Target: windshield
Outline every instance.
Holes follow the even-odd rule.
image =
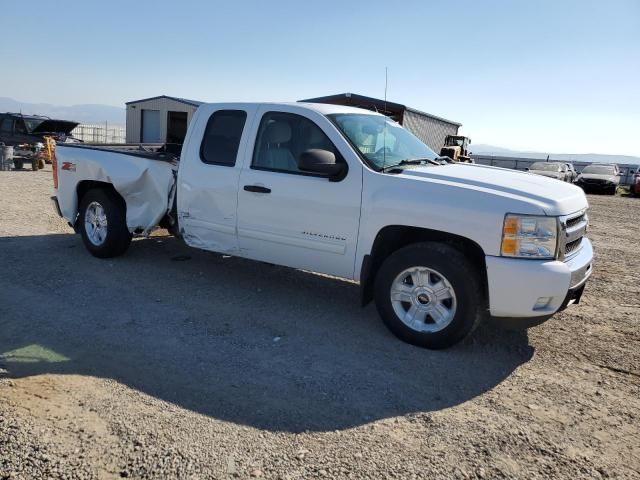
[[[590,174],[615,175],[615,170],[613,166],[604,166],[590,165],[583,169],[582,173]]]
[[[28,132],[30,133],[39,125],[44,121],[43,119],[25,118],[23,118]]]
[[[530,168],[530,170],[547,171],[557,172],[560,168],[558,164],[542,162],[535,162]]]
[[[349,139],[371,166],[378,170],[383,168],[400,164],[403,160],[436,159],[438,155],[407,130],[397,123],[386,117],[364,114],[333,114],[328,116]]]

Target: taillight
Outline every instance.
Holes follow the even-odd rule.
[[[52,152],[51,158],[52,162],[52,170],[54,189],[58,190],[58,167],[55,149]]]

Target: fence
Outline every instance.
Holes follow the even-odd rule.
[[[476,163],[480,164],[520,170],[525,170],[530,167],[532,163],[544,161],[545,160],[517,157],[508,157],[484,155],[471,155]],[[620,182],[621,185],[628,185],[632,183],[633,173],[640,170],[640,165],[634,164],[618,164],[621,173]],[[550,159],[551,162],[568,163],[572,163],[578,172],[588,165],[592,164],[592,162],[585,162],[565,160],[556,160]]]
[[[82,124],[77,126],[72,132],[74,137],[85,142],[92,143],[125,143],[126,136],[124,127],[116,126],[109,126],[105,121],[105,124]]]

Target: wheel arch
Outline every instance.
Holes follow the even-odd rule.
[[[451,245],[467,257],[477,269],[485,297],[488,302],[488,283],[486,269],[485,254],[481,246],[476,242],[465,237],[447,232],[418,227],[395,225],[390,225],[383,228],[378,232],[372,245],[371,252],[365,255],[361,266],[360,279],[361,300],[363,307],[373,300],[373,287],[377,273],[384,260],[395,251],[411,244],[423,242],[439,242]]]
[[[80,206],[82,199],[87,192],[94,189],[101,189],[111,194],[114,198],[120,202],[126,216],[127,207],[126,202],[120,193],[114,188],[113,183],[91,180],[81,180],[76,186],[76,190],[77,212],[75,221],[73,227],[77,233],[78,231],[78,222],[80,210]]]

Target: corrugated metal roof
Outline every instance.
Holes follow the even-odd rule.
[[[437,120],[457,126],[457,127],[461,127],[462,125],[461,123],[453,121],[431,114],[415,109],[411,107],[406,107],[406,110],[413,112],[417,114],[432,118],[436,120]]]
[[[428,117],[460,127],[462,124],[431,114],[409,107],[405,105],[376,98],[352,93],[341,93],[332,95],[302,100],[299,102],[312,103],[322,103],[345,99],[349,99],[353,101],[357,101],[366,102],[381,106],[386,105],[387,109],[406,110]]]
[[[171,96],[165,95],[156,96],[127,102],[124,104],[126,105],[143,102],[151,100],[161,99],[164,98],[168,99],[187,104],[197,107],[206,102],[178,97]]]

